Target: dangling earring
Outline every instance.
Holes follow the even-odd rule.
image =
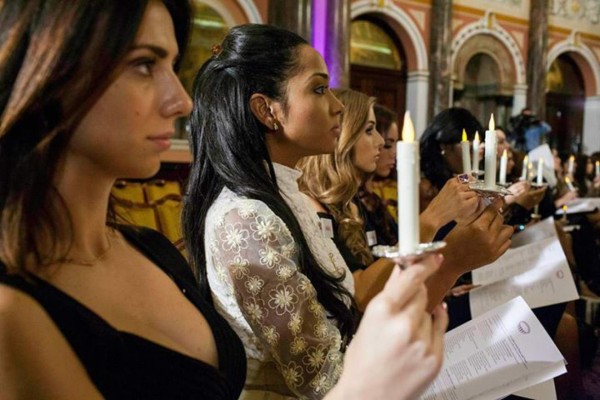
[[[275,121],[273,124],[273,130],[275,131],[279,130],[279,127],[277,123]]]
[[[442,154],[440,155],[445,155],[445,151],[443,148],[440,153]]]

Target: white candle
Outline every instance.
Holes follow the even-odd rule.
[[[419,143],[415,141],[415,134],[413,124],[408,111],[404,114],[404,122],[402,132],[402,140],[397,142],[397,164],[398,202],[399,249],[401,253],[407,254],[414,253],[420,241],[419,226],[419,211],[418,186],[420,178],[420,164]]]
[[[596,177],[600,176],[600,161],[596,161],[595,164],[595,175]]]
[[[571,181],[568,176],[566,177],[565,178],[565,182],[567,186],[569,191],[575,191],[575,188],[571,182]]]
[[[537,175],[536,184],[538,185],[542,185],[543,183],[543,160],[541,157],[538,161],[537,168]]]
[[[532,162],[528,162],[528,177],[528,181],[531,181],[533,178],[533,166]]]
[[[467,138],[466,132],[463,128],[462,135],[461,147],[462,153],[462,159],[463,173],[467,173],[467,175],[470,171],[471,166],[470,151],[470,144]]]
[[[569,157],[568,164],[568,174],[572,176],[574,173],[574,163],[575,159],[574,155],[572,155]]]
[[[507,152],[505,148],[501,157],[500,161],[499,182],[501,184],[506,184],[507,164],[508,159],[507,156]]]
[[[496,150],[497,142],[493,115],[492,113],[489,123],[488,129],[485,133],[485,173],[484,177],[485,187],[489,189],[495,188],[496,178],[496,157],[497,148]]]
[[[528,156],[526,155],[523,160],[522,169],[521,180],[527,180],[528,178],[527,171],[528,173]]]
[[[479,169],[479,152],[480,140],[479,133],[476,131],[474,139],[472,148],[473,148],[473,164],[472,170],[474,171],[478,171]]]

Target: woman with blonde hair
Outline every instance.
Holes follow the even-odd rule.
[[[377,168],[377,163],[384,141],[375,127],[374,99],[355,91],[347,89],[338,89],[333,91],[346,108],[342,118],[342,131],[334,153],[305,158],[297,166],[304,172],[299,182],[301,189],[311,197],[315,209],[319,215],[324,230],[331,226],[332,238],[340,250],[353,274],[355,282],[355,298],[360,310],[364,308],[368,303],[382,288],[391,270],[391,262],[385,259],[374,260],[369,245],[372,240],[364,229],[364,219],[357,194],[360,186]],[[484,209],[480,207],[478,197],[455,178],[449,181],[437,200],[424,210],[420,217],[422,241],[431,241],[440,224],[431,222],[442,220],[451,212],[469,219],[465,226],[447,238],[447,247],[443,252],[445,260],[441,268],[435,273],[436,277],[427,281],[429,304],[430,309],[440,302],[461,275],[475,268],[486,264],[498,258],[509,246],[510,228],[502,226],[503,222],[497,211],[501,204],[495,203]],[[461,250],[462,243],[476,240],[481,251],[467,259]],[[494,234],[483,236],[478,233],[485,229]]]

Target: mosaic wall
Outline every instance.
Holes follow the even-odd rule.
[[[582,20],[593,24],[598,25],[600,21],[600,0],[550,0],[550,14],[554,16],[563,18],[569,20]]]

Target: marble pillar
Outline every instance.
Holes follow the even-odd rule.
[[[312,35],[312,0],[270,0],[268,6],[268,23],[277,26],[290,30],[298,34],[310,42]]]
[[[582,140],[583,146],[583,150],[587,155],[600,150],[600,96],[591,96],[586,98],[584,109],[584,118]]]
[[[531,1],[530,6],[530,12],[528,38],[526,78],[527,78],[527,103],[529,108],[538,116],[543,120],[545,117],[545,105],[546,71],[548,47],[548,33],[549,1]]]
[[[428,119],[431,120],[436,114],[450,106],[451,96],[450,97],[451,83],[451,55],[452,33],[452,0],[432,0],[431,5],[430,42],[430,62]]]
[[[429,76],[429,72],[425,71],[413,71],[408,73],[406,88],[406,108],[410,111],[414,126],[417,139],[421,136],[428,124],[428,116],[427,112],[428,108]]]
[[[527,85],[517,84],[513,86],[513,102],[511,115],[514,116],[520,114],[522,109],[527,106]]]
[[[323,56],[328,67],[330,75],[330,86],[333,88],[349,88],[350,70],[350,1],[342,0],[313,0],[312,15],[313,26],[312,29],[312,41],[313,45]]]

